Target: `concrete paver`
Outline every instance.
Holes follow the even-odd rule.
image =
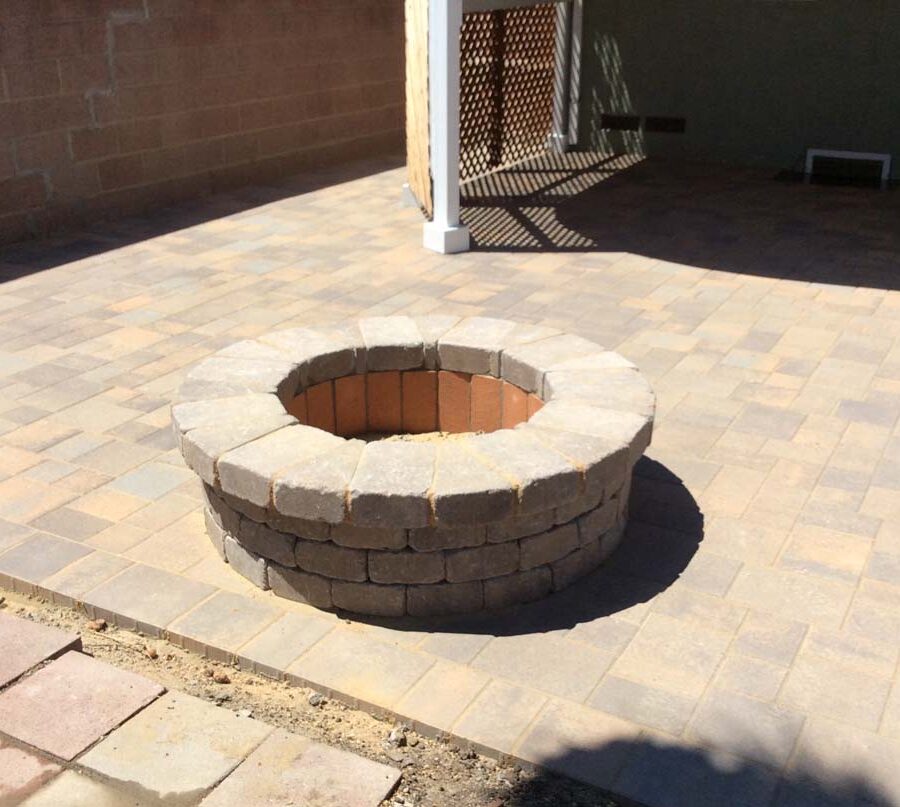
[[[89,807],[152,807],[154,803],[108,783],[99,781],[72,770],[65,770],[49,783],[21,803],[21,807]]]
[[[115,615],[126,620],[125,625],[158,635],[162,628],[215,592],[212,586],[190,580],[150,566],[135,564],[117,576],[87,592],[83,600],[101,615]]]
[[[249,804],[272,807],[294,803],[310,807],[377,807],[393,789],[400,778],[400,772],[396,769],[335,748],[331,748],[280,730],[275,730],[208,796],[200,803],[205,807],[243,807]]]
[[[225,662],[229,661],[234,651],[274,622],[283,612],[275,606],[265,604],[228,592],[218,592],[172,623],[168,631],[170,638],[181,645],[202,653],[206,650],[211,653],[213,648],[220,651],[214,655]]]
[[[310,613],[286,613],[241,646],[237,654],[242,663],[256,671],[274,677],[280,677],[285,669],[302,654],[335,627],[336,619],[309,608]]]
[[[547,703],[516,748],[517,754],[528,761],[547,764],[552,770],[606,789],[610,788],[622,767],[634,752],[633,744],[640,736],[640,729],[628,721],[599,713],[594,710],[573,704],[554,700]],[[603,748],[605,753],[583,753],[578,750],[587,748]]]
[[[153,798],[185,801],[199,798],[229,773],[271,733],[271,726],[245,718],[194,697],[172,692],[160,698],[103,740],[80,759],[81,766],[102,776],[128,783],[130,787]]]
[[[254,593],[196,535],[202,503],[170,442],[168,405],[189,368],[226,344],[283,328],[394,314],[447,316],[441,334],[463,317],[502,317],[595,339],[639,366],[659,396],[655,434],[632,493],[630,532],[605,569],[564,593],[508,616],[414,630],[345,623],[296,603],[276,601],[284,615],[271,624],[244,622],[242,647],[223,641],[218,649],[273,675],[289,673],[356,700],[443,725],[496,753],[515,753],[546,700],[587,709],[599,726],[613,717],[640,731],[632,740],[596,739],[572,728],[571,775],[585,776],[592,760],[632,748],[612,787],[655,807],[787,804],[802,772],[782,762],[793,713],[805,719],[797,750],[809,749],[817,720],[852,738],[853,754],[821,758],[845,779],[860,775],[891,792],[891,766],[876,763],[898,738],[897,674],[886,672],[900,645],[900,541],[896,467],[900,459],[900,318],[898,202],[896,195],[775,183],[764,173],[568,155],[563,165],[544,163],[467,187],[463,212],[482,251],[443,257],[421,251],[419,213],[395,205],[403,171],[381,172],[307,193],[302,183],[254,192],[252,209],[241,194],[194,206],[209,219],[185,229],[182,213],[98,227],[88,234],[4,250],[0,261],[0,332],[0,580],[79,600],[111,619],[158,634],[219,591],[235,592],[271,607],[271,595]],[[722,731],[758,709],[770,720],[754,747]],[[548,171],[578,184],[575,196],[522,193],[522,186],[543,187]],[[212,619],[194,641],[217,642],[224,629]],[[543,721],[541,744],[553,764],[553,722]],[[246,244],[270,249],[262,275]],[[826,796],[803,781],[808,804]],[[93,548],[136,565],[124,570]],[[456,680],[457,697],[437,692]],[[444,664],[463,665],[450,679]],[[359,662],[372,651],[372,669]]]
[[[8,735],[64,760],[71,760],[134,713],[158,697],[165,689],[159,685],[134,673],[120,670],[77,652],[70,651],[0,694],[0,731]]]
[[[41,533],[37,533],[0,555],[0,577],[5,576],[28,583],[35,583],[59,571],[75,561],[91,552],[90,548],[53,536]]]
[[[287,668],[288,673],[304,681],[317,682],[328,679],[330,688],[368,704],[387,707],[393,705],[434,663],[433,659],[424,654],[375,639],[355,631],[330,632]]]
[[[79,650],[81,646],[80,636],[22,619],[18,619],[0,612],[0,686],[1,688],[41,662],[71,650]]]
[[[40,789],[43,784],[58,774],[61,769],[59,765],[33,751],[27,751],[12,745],[0,738],[0,807],[13,807],[22,803],[27,797]]]

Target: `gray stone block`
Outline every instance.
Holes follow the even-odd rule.
[[[600,541],[596,541],[590,544],[583,546],[554,562],[550,566],[554,591],[562,590],[597,568],[604,559]]]
[[[352,548],[367,549],[399,550],[407,547],[408,535],[406,530],[400,529],[359,527],[353,524],[344,523],[331,525],[329,536],[335,544]]]
[[[289,353],[273,346],[254,339],[248,339],[233,343],[215,352],[216,357],[232,358],[261,361],[271,363],[286,363],[297,364]]]
[[[388,584],[424,584],[442,581],[445,576],[443,552],[418,552],[414,551],[390,552],[371,550],[368,554],[368,576],[373,582]]]
[[[595,492],[581,496],[557,507],[554,513],[554,524],[565,524],[599,507],[603,500],[605,494],[602,488],[599,492]]]
[[[579,539],[578,530],[575,524],[569,524],[552,529],[546,533],[522,539],[519,543],[521,552],[520,557],[520,569],[525,570],[552,563],[562,558],[579,547]]]
[[[431,492],[431,501],[437,526],[452,526],[482,524],[507,518],[514,513],[517,494],[513,482],[506,476],[470,449],[474,444],[474,440],[454,440],[441,443],[437,449],[437,465]]]
[[[417,551],[426,552],[447,549],[454,549],[477,546],[485,543],[486,537],[486,527],[482,525],[458,527],[427,527],[409,530],[409,545]]]
[[[228,562],[235,571],[263,590],[270,588],[268,584],[267,565],[265,559],[245,549],[237,540],[230,536],[226,536],[224,540],[225,555]]]
[[[636,369],[611,369],[592,371],[550,371],[544,377],[543,396],[545,400],[581,400],[591,405],[613,410],[629,412],[652,418],[655,413],[655,396],[647,380]]]
[[[302,460],[333,450],[344,444],[345,440],[318,429],[297,423],[246,443],[220,456],[216,466],[221,489],[226,493],[262,507],[269,506],[273,478],[281,470]]]
[[[631,469],[630,468],[627,477],[618,490],[611,494],[611,498],[617,502],[617,511],[619,520],[627,520],[629,512],[630,499],[633,477]]]
[[[519,501],[519,513],[531,513],[549,510],[561,503],[574,498],[582,492],[581,474],[569,460],[529,437],[526,430],[502,430],[488,434],[479,435],[464,443],[473,453],[517,485]]]
[[[412,317],[423,339],[424,357],[424,366],[428,369],[436,369],[438,365],[437,343],[440,338],[460,321],[461,317],[449,315],[432,315],[428,316]]]
[[[342,334],[335,332],[330,333],[304,328],[294,328],[260,336],[259,341],[284,351],[299,366],[300,372],[299,380],[302,388],[327,380],[351,374],[356,371],[358,351],[364,349],[360,336],[356,339],[346,333]]]
[[[182,439],[182,451],[185,463],[199,475],[204,482],[214,487],[218,484],[216,465],[219,457],[231,450],[253,440],[270,433],[284,428],[296,422],[289,414],[283,412],[252,420],[237,420],[196,428],[185,434]]]
[[[554,364],[575,357],[603,352],[603,348],[595,343],[578,336],[567,334],[561,334],[523,344],[514,344],[507,347],[502,351],[500,372],[501,377],[527,391],[540,394],[543,388],[543,376]]]
[[[246,518],[241,520],[239,531],[236,537],[246,550],[288,567],[295,565],[294,548],[297,540],[295,536],[274,530],[264,524]]]
[[[610,351],[602,351],[595,353],[576,356],[556,362],[547,367],[547,371],[589,371],[613,369],[637,369],[635,365],[620,354]]]
[[[367,366],[367,349],[358,322],[352,321],[335,325],[325,329],[323,333],[340,344],[352,348],[354,353],[354,367],[353,374],[365,374]]]
[[[650,443],[652,434],[653,418],[628,412],[616,411],[597,407],[580,402],[550,401],[530,418],[526,426],[515,431],[526,431],[531,426],[605,438],[612,442],[628,447],[629,455],[628,464],[633,465]]]
[[[266,508],[251,503],[223,492],[222,499],[226,505],[242,517],[246,517],[261,523],[266,520],[267,513]]]
[[[276,563],[268,563],[268,581],[272,591],[277,595],[289,599],[309,604],[318,608],[327,609],[332,608],[331,581],[327,578],[297,570],[296,568],[287,568]]]
[[[618,506],[616,500],[610,499],[578,518],[577,522],[580,543],[587,545],[599,540],[601,536],[613,528],[617,522],[618,516]]]
[[[624,440],[584,434],[536,426],[532,420],[518,428],[526,431],[529,436],[548,446],[556,452],[568,458],[583,473],[585,494],[590,497],[601,495],[613,484],[619,484],[625,477],[629,464],[629,444]]]
[[[192,368],[186,379],[186,383],[220,384],[234,390],[241,390],[238,394],[257,393],[275,394],[283,402],[289,401],[296,393],[300,384],[300,370],[291,362],[268,362],[246,359],[230,358],[214,355]]]
[[[442,583],[425,586],[408,586],[407,591],[407,610],[410,615],[423,617],[430,616],[479,612],[484,606],[483,585],[478,581],[460,583]]]
[[[477,374],[499,375],[499,358],[506,339],[516,327],[514,323],[508,321],[483,317],[471,317],[463,320],[445,333],[438,339],[438,353],[440,369]]]
[[[226,532],[236,536],[239,530],[240,514],[233,508],[208,485],[202,484],[202,497],[209,515],[214,521],[219,526]]]
[[[219,398],[236,397],[259,392],[258,390],[248,390],[246,384],[239,382],[229,383],[216,380],[194,379],[186,378],[173,397],[173,404],[197,401],[211,400]],[[290,395],[280,399],[286,402]],[[273,390],[270,394],[274,394]]]
[[[422,367],[424,363],[424,340],[415,322],[409,317],[403,316],[362,318],[358,324],[366,347],[366,366],[369,371],[404,370]]]
[[[484,581],[485,609],[495,609],[540,599],[550,593],[552,589],[552,581],[550,569],[546,567],[541,567],[522,572],[517,572],[507,576]]]
[[[361,582],[367,579],[366,551],[340,547],[330,542],[310,542],[298,540],[295,547],[296,564],[302,570],[334,579]]]
[[[244,395],[186,402],[173,405],[171,411],[172,419],[179,445],[183,434],[193,429],[208,426],[217,426],[225,422],[235,420],[253,422],[262,419],[286,414],[283,404],[276,395],[268,393],[255,393]]]
[[[619,522],[600,537],[601,550],[601,555],[604,560],[610,556],[619,546],[625,534],[627,525],[623,522]]]
[[[354,583],[334,580],[332,584],[332,599],[335,607],[355,613],[379,616],[403,616],[406,611],[406,587],[401,585],[380,585],[373,583]]]
[[[350,520],[358,526],[400,528],[411,528],[427,526],[430,520],[430,506],[428,495],[434,474],[435,448],[432,444],[395,440],[382,440],[366,445],[350,487]]]
[[[487,541],[491,543],[497,543],[514,540],[547,531],[555,525],[555,510],[547,510],[541,512],[515,516],[505,520],[487,525]]]
[[[538,324],[518,322],[515,327],[503,341],[503,350],[513,347],[547,339],[557,336],[564,335],[562,331],[554,327]]]
[[[207,533],[214,547],[222,560],[226,560],[224,542],[227,533],[215,519],[208,508],[204,508],[204,518]]]
[[[276,477],[273,484],[273,503],[276,510],[288,516],[305,519],[325,521],[334,524],[340,523],[345,520],[347,492],[366,444],[359,440],[350,440],[303,461],[284,468]]]
[[[327,522],[288,517],[273,511],[268,511],[265,515],[263,520],[273,529],[294,535],[309,541],[327,541],[330,537],[330,526]]]
[[[446,552],[446,579],[450,582],[463,582],[503,576],[518,571],[520,558],[519,543],[513,542],[491,544],[475,548]]]

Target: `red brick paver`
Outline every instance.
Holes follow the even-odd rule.
[[[44,660],[55,657],[69,650],[80,650],[81,641],[79,636],[23,619],[19,619],[0,612],[0,687],[4,686]]]
[[[0,696],[0,732],[62,759],[71,760],[164,691],[163,687],[141,676],[115,668],[77,652],[68,652],[57,660],[6,690]]]

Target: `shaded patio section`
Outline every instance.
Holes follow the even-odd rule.
[[[645,159],[638,156],[577,152],[561,155],[549,154],[462,185],[462,219],[470,228],[474,249],[494,251],[604,251],[636,253],[671,262],[767,277],[892,289],[900,285],[900,191],[861,187],[822,186],[776,176],[775,171]]]

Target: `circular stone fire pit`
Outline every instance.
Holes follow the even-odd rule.
[[[647,381],[628,360],[587,340],[549,328],[486,318],[400,317],[368,318],[341,328],[284,330],[229,346],[202,362],[189,374],[171,414],[184,460],[204,482],[207,529],[220,555],[256,585],[321,608],[387,616],[425,616],[492,609],[543,597],[594,569],[614,550],[623,535],[633,466],[650,441],[655,402]]]

